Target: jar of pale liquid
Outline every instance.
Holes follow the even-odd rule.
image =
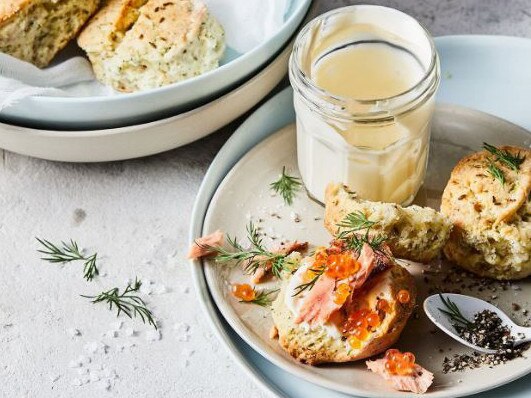
[[[323,203],[325,188],[329,182],[342,182],[363,199],[408,204],[412,201],[423,182],[428,158],[431,121],[434,109],[434,97],[440,81],[439,59],[430,34],[413,18],[397,10],[378,6],[360,5],[337,9],[316,18],[303,28],[296,40],[290,62],[289,73],[294,92],[294,104],[296,112],[298,164],[302,178],[310,195]]]

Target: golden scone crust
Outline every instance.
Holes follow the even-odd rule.
[[[392,203],[373,202],[358,199],[354,193],[350,192],[344,185],[331,183],[327,187],[325,195],[325,225],[329,232],[334,235],[342,230],[336,226],[351,212],[361,212],[371,221],[377,222],[372,230],[382,233],[388,237],[387,243],[396,257],[419,262],[428,262],[438,256],[449,236],[452,225],[446,218],[433,209],[414,205],[405,207]]]
[[[47,66],[58,52],[72,39],[76,36],[78,32],[85,23],[98,8],[100,0],[1,0],[0,5],[0,51],[25,61],[30,62],[41,68]]]
[[[461,159],[452,172],[442,197],[441,212],[455,224],[450,239],[443,250],[447,258],[466,269],[479,275],[503,280],[508,279],[518,279],[531,275],[531,205],[530,201],[531,183],[531,150],[522,148],[506,146],[500,149],[526,158],[517,171],[498,161],[487,151],[478,152]],[[489,173],[488,165],[493,161],[503,174],[505,180],[504,184]]]
[[[108,0],[79,36],[78,45],[85,50],[92,64],[97,77],[102,82],[124,92],[129,92],[159,87],[202,74],[217,67],[224,50],[224,31],[217,21],[210,15],[205,5],[198,1],[185,0]]]
[[[355,361],[375,355],[384,351],[397,341],[411,314],[415,305],[416,292],[413,278],[406,269],[396,264],[392,268],[376,276],[363,296],[356,299],[361,307],[376,308],[377,297],[384,298],[390,303],[391,312],[386,315],[377,331],[373,333],[360,349],[354,349],[350,348],[347,341],[340,337],[331,335],[326,328],[319,326],[309,328],[308,325],[294,323],[295,316],[285,304],[288,283],[284,281],[278,296],[272,305],[272,317],[278,332],[279,343],[286,352],[301,362],[314,365],[322,363]],[[400,304],[395,299],[398,292],[403,289],[409,290],[412,300],[406,304]]]

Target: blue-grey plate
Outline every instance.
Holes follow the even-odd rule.
[[[455,36],[435,39],[441,56],[443,77],[438,99],[442,101],[454,103],[474,108],[500,116],[531,129],[531,115],[523,109],[531,103],[528,96],[531,91],[531,78],[528,72],[531,68],[531,40],[503,37],[471,36]],[[262,106],[233,134],[213,162],[203,182],[194,207],[190,235],[190,241],[201,234],[205,214],[210,201],[220,182],[239,159],[263,139],[294,120],[291,91],[287,89]],[[315,385],[282,370],[269,362],[247,345],[230,327],[224,320],[213,302],[206,286],[202,267],[194,267],[194,279],[200,300],[215,330],[234,357],[254,380],[266,390],[287,397],[305,397],[333,398],[348,396]],[[506,386],[476,396],[483,398],[505,397],[520,398],[531,396],[530,376],[526,376]],[[520,111],[515,111],[515,106],[521,106]]]

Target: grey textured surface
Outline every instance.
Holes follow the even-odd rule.
[[[93,165],[53,163],[4,152],[0,161],[0,238],[3,243],[0,256],[0,397],[65,397],[122,396],[257,397],[262,395],[231,359],[213,335],[196,301],[185,256],[191,209],[203,175],[218,150],[243,119],[241,119],[206,139],[167,153],[139,160]],[[424,0],[365,1],[395,7],[416,17],[436,35],[473,33],[513,35],[531,37],[531,0]],[[88,304],[77,294],[97,292],[102,289],[124,284],[126,279],[136,275],[153,281],[149,303],[162,325],[162,340],[151,341],[150,329],[137,322],[126,319],[117,337],[101,337],[115,320],[111,313]],[[38,260],[34,235],[56,240],[74,238],[102,254],[102,269],[107,275],[90,285],[81,279],[79,266],[69,265],[62,269]],[[75,386],[85,376],[83,368],[95,368],[102,380]],[[316,0],[319,12],[356,2]],[[87,343],[102,342],[108,346],[108,353],[87,353]],[[78,368],[69,368],[69,362],[83,355],[91,357],[92,363]],[[80,329],[82,335],[71,337],[67,331],[72,328]],[[126,328],[135,328],[135,336],[127,336]],[[104,380],[111,382],[111,390],[106,393]],[[166,293],[156,293],[160,285],[168,289]]]

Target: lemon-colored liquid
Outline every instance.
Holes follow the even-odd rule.
[[[344,122],[333,121],[329,123],[319,116],[307,111],[296,98],[295,105],[297,111],[299,167],[308,190],[319,200],[323,199],[325,187],[331,181],[345,183],[363,199],[405,204],[410,203],[423,181],[428,153],[430,120],[433,112],[433,97],[412,111],[387,115],[386,121],[374,123]],[[426,70],[410,52],[385,43],[357,43],[326,53],[316,54],[310,69],[310,79],[320,88],[337,97],[343,98],[349,112],[362,114],[368,110],[385,109],[391,98],[400,95],[415,87],[423,78]],[[368,105],[359,100],[374,101]]]
[[[421,80],[424,70],[414,56],[407,52],[384,43],[370,43],[368,44],[355,44],[333,52],[325,56],[316,63],[312,72],[312,78],[319,87],[324,89],[330,93],[338,96],[360,100],[373,100],[391,97],[402,93],[415,86]]]

